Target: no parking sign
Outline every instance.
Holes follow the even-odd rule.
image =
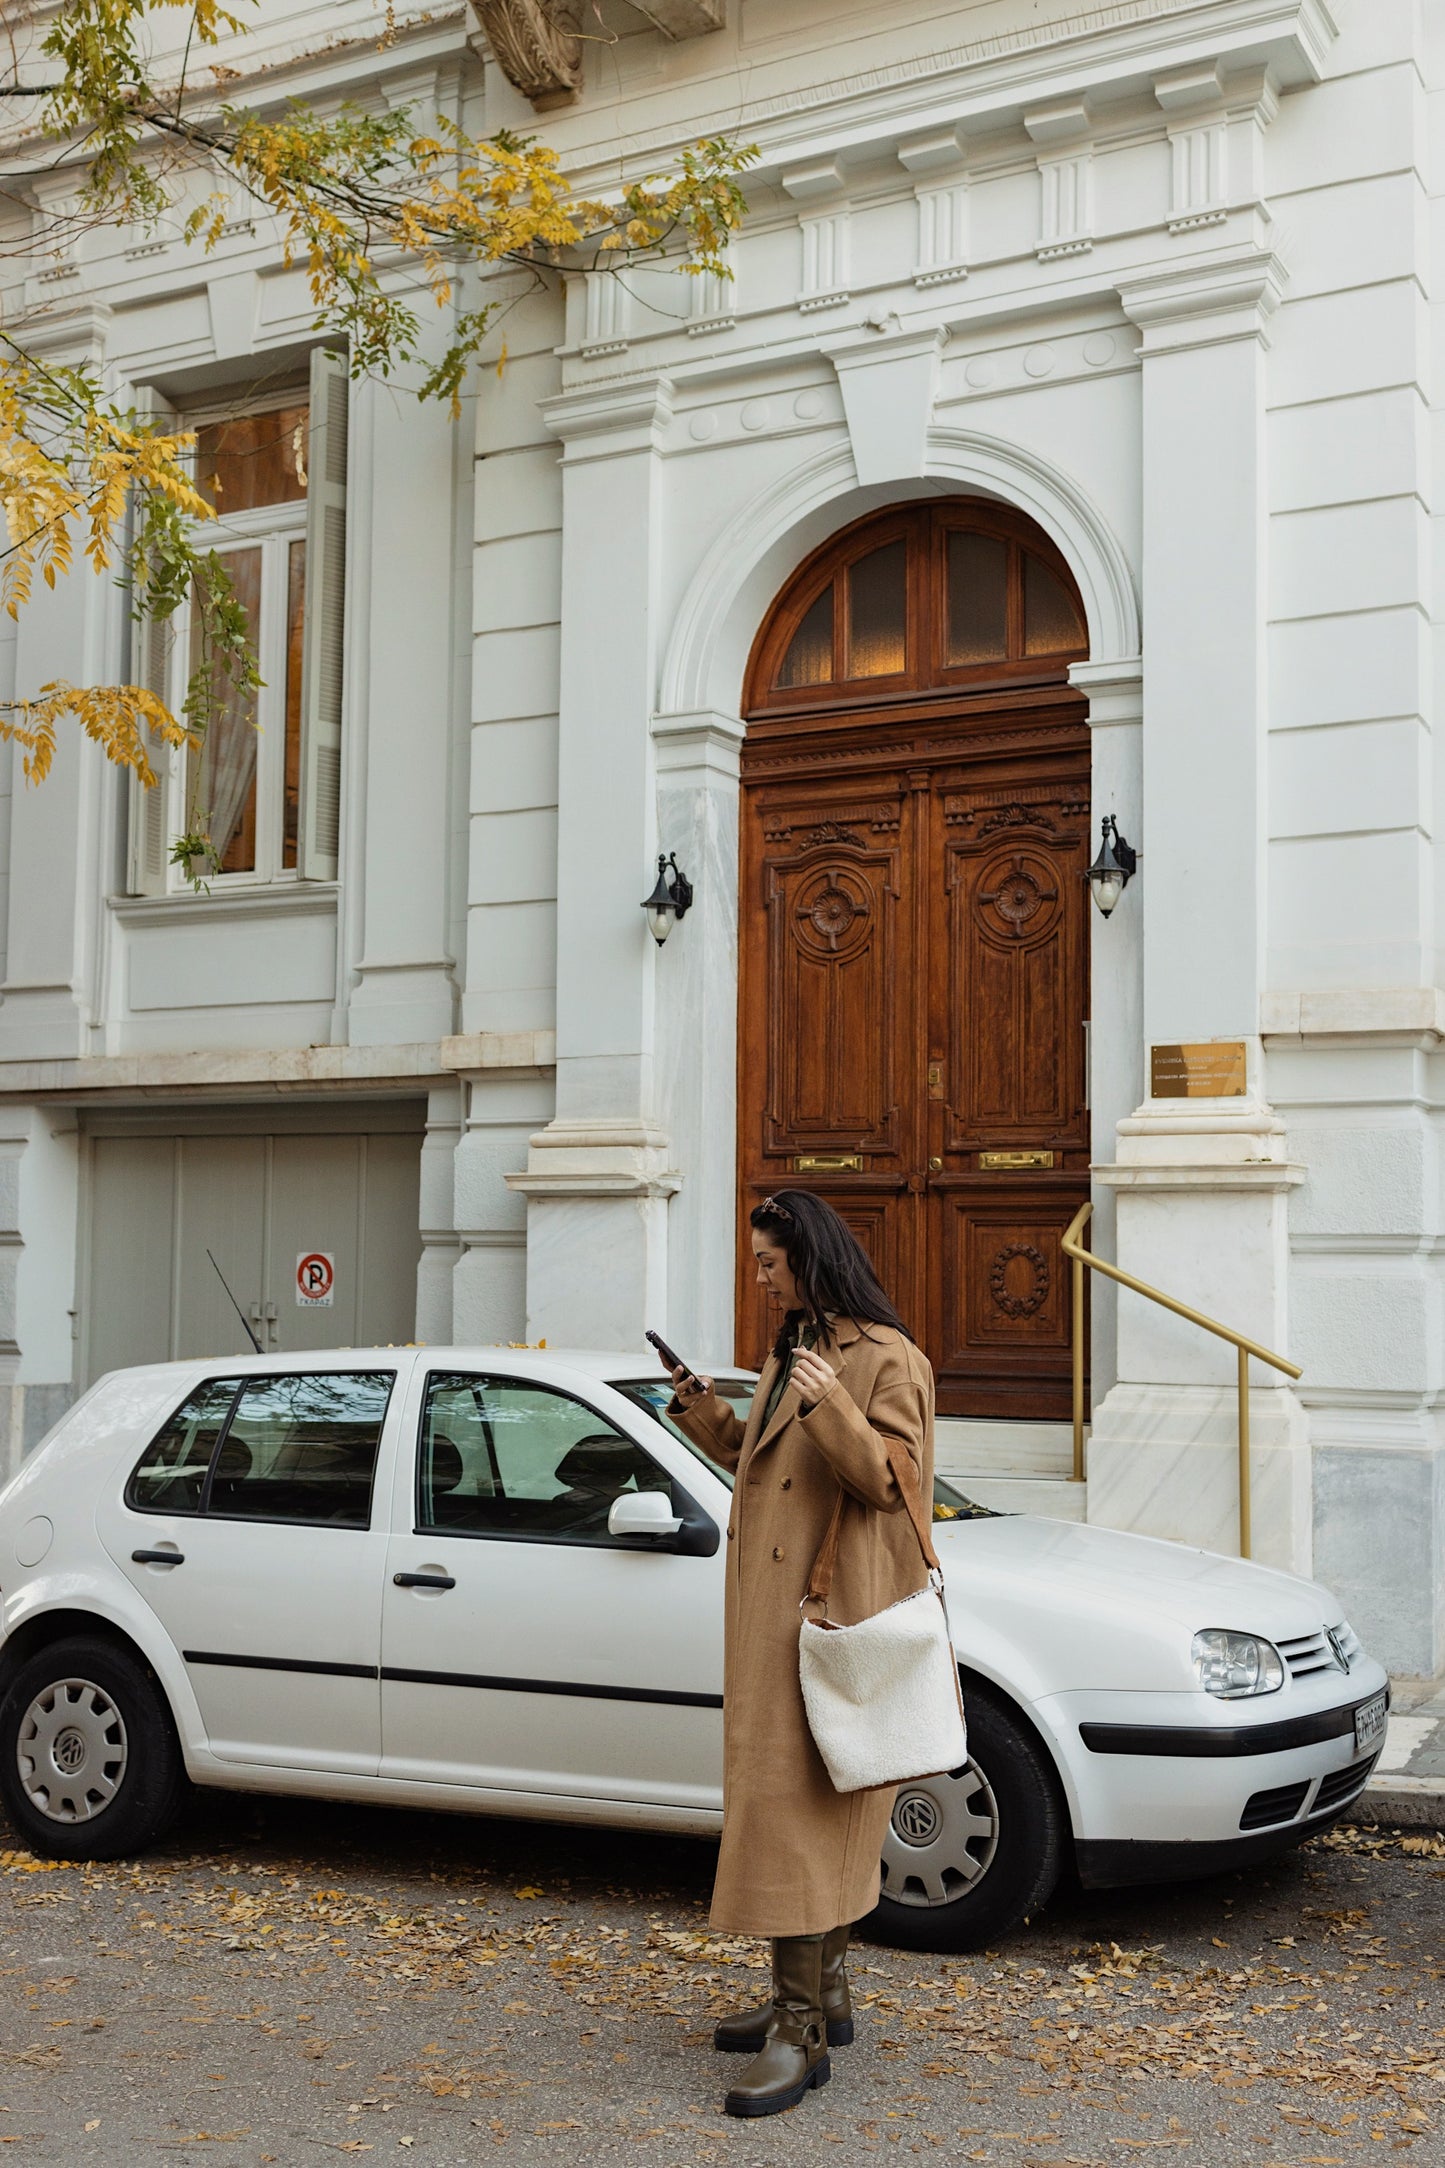
[[[334,1294],[335,1262],[333,1254],[317,1251],[299,1253],[296,1266],[296,1304],[302,1307],[328,1307],[333,1305]]]

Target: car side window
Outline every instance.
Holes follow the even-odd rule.
[[[559,1389],[477,1374],[436,1372],[429,1378],[419,1436],[417,1531],[586,1544],[608,1544],[608,1512],[614,1500],[625,1493],[652,1490],[671,1495],[670,1477],[642,1448],[589,1407]]]
[[[245,1379],[215,1458],[204,1509],[215,1516],[362,1529],[369,1525],[374,1471],[394,1374],[389,1372],[312,1372]]]
[[[127,1485],[126,1502],[136,1510],[177,1514],[197,1514],[213,1452],[234,1402],[239,1379],[207,1380],[186,1399],[146,1448]]]

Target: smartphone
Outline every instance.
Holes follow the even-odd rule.
[[[655,1331],[648,1329],[645,1333],[645,1338],[655,1349],[671,1372],[681,1368],[692,1382],[701,1386],[702,1382],[697,1373],[688,1366]]]

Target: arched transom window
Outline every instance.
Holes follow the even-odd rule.
[[[1065,562],[1032,523],[984,500],[956,499],[904,508],[864,521],[834,537],[801,568],[779,598],[755,645],[748,678],[748,713],[846,705],[963,686],[1057,679],[1088,651],[1084,613]]]

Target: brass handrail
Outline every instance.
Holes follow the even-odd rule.
[[[1238,1356],[1239,1551],[1242,1558],[1251,1556],[1251,1503],[1248,1365],[1250,1355],[1297,1380],[1302,1374],[1300,1367],[1254,1341],[1099,1258],[1082,1245],[1082,1232],[1093,1212],[1092,1203],[1083,1204],[1062,1237],[1062,1249],[1072,1263],[1073,1371],[1073,1481],[1084,1481],[1084,1386],[1085,1364],[1083,1333],[1085,1268],[1096,1271],[1235,1346]]]

